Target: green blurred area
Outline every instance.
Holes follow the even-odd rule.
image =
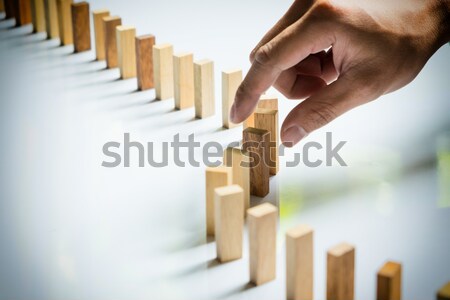
[[[438,171],[439,193],[438,206],[442,208],[450,207],[450,151],[439,150],[437,155],[438,161]]]

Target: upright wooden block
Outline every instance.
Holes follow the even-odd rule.
[[[238,88],[242,81],[242,70],[231,70],[222,72],[222,119],[224,128],[233,128],[239,125],[231,123],[229,116],[231,107],[234,101],[235,95]]]
[[[354,300],[354,279],[355,257],[355,251],[354,247],[346,243],[342,243],[330,249],[327,254],[327,300]]]
[[[117,16],[109,16],[103,18],[103,23],[105,43],[105,56],[107,64],[107,69],[116,68],[118,65],[117,43],[116,36],[116,27],[122,24],[121,18]]]
[[[257,108],[262,108],[274,110],[278,110],[278,98],[273,96],[262,95],[257,105]],[[255,127],[254,118],[254,113],[252,113],[243,123],[243,128],[245,129],[249,127]]]
[[[279,143],[278,134],[279,130],[278,121],[278,111],[269,109],[257,108],[254,114],[254,118],[255,128],[263,129],[268,131],[270,135],[270,146],[269,144],[270,158],[269,163],[271,175],[276,175],[279,170],[279,153],[278,155],[279,147]]]
[[[73,43],[72,20],[71,5],[74,2],[71,0],[57,0],[58,17],[59,29],[61,44],[62,46],[74,44]]]
[[[45,11],[46,21],[46,27],[47,35],[48,39],[52,39],[60,37],[59,36],[59,28],[58,17],[56,0],[44,0]]]
[[[286,292],[288,300],[313,300],[313,232],[312,228],[306,225],[301,225],[287,231],[286,236]]]
[[[173,97],[174,93],[173,63],[173,46],[170,44],[162,44],[153,46],[154,79],[156,98],[160,100],[168,99]]]
[[[135,45],[136,31],[135,27],[127,26],[118,26],[116,29],[116,33],[118,56],[118,63],[122,80],[125,79],[136,77],[136,50]]]
[[[1,13],[5,12],[4,1],[2,0],[0,0],[0,12],[3,12]]]
[[[138,82],[138,90],[146,90],[154,88],[153,59],[153,47],[155,44],[155,35],[143,35],[145,36],[136,37],[135,45],[136,49],[137,74]]]
[[[401,264],[394,262],[386,262],[383,266],[379,271],[377,275],[377,300],[401,300],[401,289],[402,273],[402,269]]]
[[[231,168],[221,166],[217,167],[208,167],[206,170],[206,218],[207,236],[215,236],[215,225],[214,216],[215,212],[214,203],[214,192],[215,188],[231,185],[232,183],[232,177]]]
[[[441,288],[437,293],[436,299],[439,300],[450,300],[450,282],[449,282]]]
[[[72,18],[73,40],[75,53],[91,50],[90,20],[89,3],[85,2],[80,2],[78,3],[72,3],[71,6]]]
[[[95,40],[96,54],[96,59],[99,61],[105,60],[106,56],[105,49],[105,36],[104,23],[103,18],[110,16],[110,14],[109,10],[103,9],[99,10],[96,10],[92,12],[93,17],[94,29]]]
[[[242,258],[243,230],[244,224],[243,193],[243,189],[238,185],[229,185],[231,186],[220,187],[215,189],[215,233],[217,257],[220,262],[226,262]]]
[[[194,76],[193,57],[193,53],[181,53],[173,56],[174,80],[174,90],[175,108],[180,110],[194,106]]]
[[[250,207],[250,177],[249,158],[247,153],[243,153],[243,149],[228,147],[224,152],[223,162],[225,166],[232,168],[232,180],[233,184],[239,185],[243,190],[243,202],[244,208],[243,212],[245,217],[247,209]]]
[[[250,281],[257,285],[260,285],[275,279],[276,275],[276,242],[277,220],[278,211],[276,207],[268,203],[265,203],[249,209],[247,218],[249,239],[250,257]]]
[[[202,119],[215,115],[215,99],[214,76],[214,62],[210,60],[204,59],[206,60],[201,60],[194,63],[194,67],[195,105],[195,112],[196,118]]]
[[[11,19],[15,17],[14,8],[14,0],[4,0],[4,6],[5,16],[6,14],[5,19]]]
[[[15,0],[14,3],[14,13],[16,21],[16,26],[21,26],[26,25],[32,23],[31,2],[31,0]]]
[[[250,127],[243,131],[243,150],[248,153],[250,161],[249,160],[250,172],[250,194],[259,197],[265,197],[269,192],[269,183],[270,167],[268,163],[270,155],[270,150],[269,146],[270,142],[270,136],[269,131]]]
[[[32,0],[31,2],[32,16],[33,28],[33,32],[36,33],[45,32],[46,30],[45,15],[45,9],[44,0]]]

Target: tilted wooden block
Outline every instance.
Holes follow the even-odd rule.
[[[215,236],[215,226],[214,215],[215,211],[214,204],[214,192],[215,188],[231,185],[232,183],[232,175],[231,168],[221,166],[217,167],[208,167],[206,170],[206,218],[207,236]]]
[[[450,282],[449,282],[441,288],[437,293],[436,299],[439,300],[450,300]]]
[[[57,0],[59,31],[60,35],[61,45],[69,45],[73,44],[72,18],[71,13],[71,4],[74,2],[71,0]]]
[[[242,70],[230,70],[222,72],[222,122],[224,128],[232,128],[237,126],[240,124],[235,124],[231,122],[229,116],[231,107],[234,101],[235,96],[238,88],[242,81]]]
[[[73,38],[74,48],[74,52],[77,53],[90,50],[91,48],[90,22],[89,3],[85,2],[81,2],[77,3],[71,3],[72,21]]]
[[[220,262],[226,262],[242,258],[243,230],[244,225],[243,190],[239,185],[229,185],[231,186],[220,187],[215,189],[215,219],[215,234],[217,257]]]
[[[342,243],[330,249],[327,254],[327,300],[354,300],[354,280],[355,258],[355,251],[354,247],[346,243]]]
[[[122,22],[120,17],[116,16],[109,16],[103,18],[104,35],[105,41],[105,56],[107,64],[107,68],[109,69],[118,67],[117,39],[116,38],[116,27],[121,26]]]
[[[173,55],[174,81],[174,90],[175,108],[180,110],[194,106],[194,76],[193,57],[193,53],[181,53]]]
[[[223,164],[228,167],[232,167],[232,180],[233,184],[239,185],[243,190],[243,202],[244,208],[243,212],[245,217],[247,209],[250,207],[250,177],[249,158],[248,154],[243,152],[244,151],[238,148],[229,147],[224,151]]]
[[[268,203],[265,203],[252,208],[247,211],[248,232],[249,236],[250,262],[250,281],[257,285],[260,285],[275,279],[276,275],[276,239],[277,223],[278,209],[274,206]]]
[[[262,95],[257,105],[257,108],[262,108],[266,109],[277,110],[278,112],[278,98],[273,96]],[[243,129],[245,129],[249,127],[255,127],[254,118],[254,111],[243,123]]]
[[[214,62],[210,60],[206,59],[205,60],[201,60],[194,63],[194,67],[195,107],[195,113],[196,117],[201,119],[209,117],[215,115],[215,99],[214,76]]]
[[[278,121],[278,111],[269,109],[257,108],[254,114],[254,118],[255,128],[262,129],[269,131],[270,137],[270,143],[269,147],[270,155],[270,160],[268,161],[270,168],[270,175],[276,175],[279,170],[279,153],[278,155],[279,147],[279,143],[278,134],[279,130]]]
[[[14,3],[14,13],[16,20],[16,26],[21,26],[26,25],[32,23],[31,3],[30,0],[15,0]]]
[[[313,232],[312,228],[306,225],[301,225],[287,231],[286,236],[286,292],[288,300],[313,300]]]
[[[10,19],[15,18],[14,5],[14,0],[4,0],[4,6],[5,16],[6,14],[5,19]]]
[[[145,35],[143,36],[136,37],[135,44],[136,42],[136,58],[137,66],[138,90],[146,90],[154,88],[154,83],[153,60],[153,47],[155,44],[155,35]]]
[[[32,17],[33,27],[33,32],[36,33],[45,32],[46,30],[45,15],[45,9],[44,0],[31,0]]]
[[[401,264],[394,262],[386,262],[383,266],[379,271],[377,275],[377,300],[401,300],[401,290],[402,272],[402,268]]]
[[[118,64],[120,69],[121,79],[127,79],[136,77],[136,52],[135,45],[136,31],[135,27],[127,26],[117,26],[116,29],[116,33],[118,57]]]
[[[57,8],[56,0],[44,0],[45,11],[46,21],[46,27],[47,35],[48,39],[52,39],[60,37],[59,36],[59,26]]]
[[[96,59],[99,61],[105,60],[106,56],[105,47],[105,34],[104,23],[103,18],[110,16],[110,14],[109,10],[103,9],[99,10],[96,10],[92,12],[93,17],[94,29],[95,39],[96,55]]]
[[[265,197],[269,192],[269,183],[270,167],[268,163],[270,155],[270,150],[269,146],[270,142],[270,136],[269,131],[250,127],[243,131],[243,150],[248,153],[250,160],[249,164],[250,166],[250,194],[259,197]]]
[[[160,100],[168,99],[173,97],[174,89],[173,66],[173,46],[170,44],[162,44],[153,46],[154,79],[156,98]]]

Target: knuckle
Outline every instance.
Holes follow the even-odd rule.
[[[258,49],[255,53],[254,57],[257,62],[263,65],[267,65],[270,64],[273,54],[272,55],[273,47],[273,46],[271,42],[268,43]]]
[[[312,128],[307,128],[313,130],[319,128],[327,124],[336,119],[337,115],[336,110],[333,104],[328,103],[324,102],[317,102],[314,107],[311,107],[309,111],[311,111],[307,115],[307,119]]]
[[[320,18],[326,17],[330,18],[339,16],[343,14],[344,12],[344,8],[334,0],[317,0],[314,5],[312,10],[312,14]]]

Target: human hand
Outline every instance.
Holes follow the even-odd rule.
[[[236,93],[235,100],[230,112],[231,122],[238,123],[243,121],[253,112],[261,95],[272,85],[289,99],[307,99],[295,107],[287,116],[281,128],[281,141],[287,146],[293,146],[311,132],[325,125],[349,110],[400,88],[412,81],[421,70],[430,57],[444,44],[450,40],[450,1],[445,0],[296,0],[286,13],[258,44],[250,55],[252,66]]]

